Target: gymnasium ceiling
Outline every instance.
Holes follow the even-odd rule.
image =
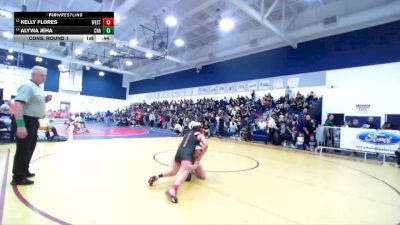
[[[21,11],[22,5],[26,5],[28,11],[114,11],[120,18],[120,22],[115,25],[115,43],[67,43],[63,47],[57,42],[48,43],[31,42],[19,43],[0,36],[0,48],[12,48],[18,51],[50,58],[61,59],[66,63],[89,66],[107,71],[122,73],[132,81],[152,78],[170,73],[192,68],[200,68],[205,65],[224,60],[284,46],[291,46],[295,49],[298,43],[310,40],[399,20],[400,16],[400,0],[21,0],[0,0],[0,8],[9,12]],[[163,32],[167,30],[164,19],[171,15],[176,17],[178,24],[174,27],[168,28],[168,52],[164,59],[154,60],[132,58],[133,65],[129,66],[125,64],[126,59],[110,56],[109,53],[112,49],[117,55],[149,51],[153,47],[149,40],[149,34],[144,32],[140,25],[154,29],[158,21],[159,31]],[[0,17],[0,33],[13,30],[13,18]],[[235,24],[234,28],[227,32],[222,32],[219,27],[219,21],[224,18],[231,18]],[[176,47],[173,41],[180,37],[185,43],[183,47]],[[100,56],[107,56],[100,60],[103,64],[99,67],[92,63]],[[136,37],[139,43],[137,46],[130,46],[129,41]],[[83,54],[76,56],[73,51],[78,48],[83,49]],[[47,48],[48,52],[44,54],[38,52],[38,48]],[[158,51],[153,51],[154,55],[162,54]]]

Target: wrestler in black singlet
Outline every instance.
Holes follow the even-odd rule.
[[[196,131],[188,131],[190,132],[186,133],[181,143],[175,156],[175,161],[180,164],[182,160],[188,160],[192,162],[194,164],[195,160],[194,154],[196,146],[200,144],[201,143],[197,140],[197,136],[201,134],[200,132]]]

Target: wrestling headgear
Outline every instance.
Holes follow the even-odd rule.
[[[188,127],[190,130],[199,131],[200,131],[201,125],[201,123],[199,122],[193,121],[189,123]]]

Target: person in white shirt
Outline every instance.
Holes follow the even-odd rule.
[[[182,126],[178,123],[176,123],[174,127],[174,132],[178,134],[179,136],[183,131],[183,130]]]
[[[258,121],[257,126],[258,126],[260,130],[265,130],[267,126],[267,124],[266,120],[263,119]]]
[[[276,125],[276,116],[275,114],[271,114],[268,120],[267,126],[268,128],[268,141],[269,143],[273,143],[273,138],[274,132],[278,129]]]
[[[238,128],[237,129],[237,124],[232,120],[230,120],[229,125],[229,132],[232,138],[233,137],[234,137],[236,133]]]

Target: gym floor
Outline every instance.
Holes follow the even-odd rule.
[[[160,179],[154,187],[147,186],[147,179],[151,176],[167,170],[181,139],[177,137],[156,137],[150,135],[139,138],[93,138],[89,140],[75,140],[63,142],[39,142],[31,164],[31,171],[36,174],[34,186],[10,186],[12,164],[15,144],[0,145],[0,177],[2,181],[0,209],[0,222],[6,224],[257,224],[398,224],[400,220],[400,170],[387,163],[382,165],[376,161],[364,162],[358,159],[326,154],[322,155],[257,144],[211,138],[209,150],[203,159],[203,163],[208,172],[206,180],[193,179],[182,186],[178,194],[179,204],[171,204],[163,194],[173,182],[174,178]]]

